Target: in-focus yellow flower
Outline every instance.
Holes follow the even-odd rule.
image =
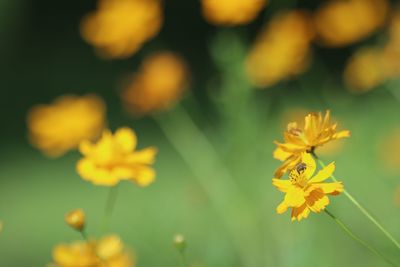
[[[322,212],[329,203],[329,199],[327,195],[339,195],[344,189],[341,182],[333,182],[329,183],[323,182],[332,175],[335,169],[335,164],[332,162],[313,176],[316,169],[316,165],[314,160],[310,153],[304,152],[301,155],[301,161],[289,172],[289,180],[284,180],[277,178],[273,178],[272,184],[279,190],[285,194],[284,200],[279,205],[277,208],[277,213],[280,214],[284,213],[288,208],[292,208],[291,217],[291,221],[298,220],[298,221],[308,217],[310,211],[317,213]]]
[[[389,7],[388,0],[332,0],[323,4],[317,11],[315,15],[315,25],[318,39],[321,44],[332,47],[338,47],[347,45],[363,39],[367,37],[381,27],[385,22]]]
[[[301,162],[301,156],[303,152],[312,152],[316,148],[325,144],[332,140],[338,139],[351,136],[349,130],[337,131],[337,123],[330,123],[330,111],[328,110],[323,118],[322,112],[308,114],[305,118],[303,127],[296,122],[290,122],[287,127],[287,131],[284,132],[284,143],[282,143],[275,141],[278,147],[273,151],[273,157],[284,162],[275,172],[275,177],[280,177],[289,170],[291,170]]]
[[[246,68],[249,79],[254,85],[261,88],[273,85],[279,81],[301,73],[308,67],[310,52],[310,43],[314,35],[312,24],[309,14],[303,11],[292,11],[286,13],[280,14],[274,17],[270,23],[264,28],[251,49],[246,60]]]
[[[81,231],[84,229],[85,223],[85,214],[83,210],[81,209],[76,209],[69,212],[65,215],[65,220],[68,225],[75,229],[79,231]]]
[[[97,10],[84,17],[81,24],[81,32],[84,39],[95,47],[102,56],[110,58],[125,58],[130,56],[134,53],[147,41],[156,35],[159,31],[161,27],[163,18],[161,4],[161,0],[99,0]]]
[[[89,140],[83,141],[80,145],[80,151],[84,156],[77,164],[77,171],[83,179],[91,182],[96,185],[112,186],[118,183],[122,180],[129,180],[134,182],[140,186],[146,186],[155,180],[155,171],[149,166],[154,162],[157,151],[155,147],[151,147],[140,150],[136,150],[137,142],[137,138],[134,132],[128,128],[120,128],[113,135],[109,130],[105,130],[102,136],[98,142],[92,144]]]
[[[56,246],[53,250],[53,259],[56,266],[61,267],[131,267],[135,266],[135,263],[133,255],[127,251],[119,237],[115,235],[109,235],[97,241],[95,240],[90,240],[89,242],[81,241],[77,241],[70,244],[61,244]]]
[[[182,97],[184,90],[188,85],[188,69],[183,59],[174,53],[164,51],[156,53],[145,59],[140,68],[139,72],[132,77],[123,91],[121,96],[127,111],[134,115],[144,115],[156,111],[168,109]]]
[[[244,1],[240,0],[201,0],[203,15],[209,23],[217,25],[231,26],[238,25],[246,24],[254,20],[260,12],[265,6],[268,0],[248,0]]]
[[[29,132],[29,138],[32,145],[36,147],[49,156],[58,156],[62,155],[68,151],[77,148],[80,142],[85,139],[94,139],[98,137],[104,127],[105,121],[105,105],[101,98],[94,95],[89,95],[80,97],[67,95],[57,98],[52,104],[35,106],[28,112],[27,121]]]

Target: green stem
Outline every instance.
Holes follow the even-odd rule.
[[[116,202],[118,194],[118,184],[109,189],[109,191],[106,203],[104,212],[103,227],[103,231],[106,232],[107,232],[109,224]]]
[[[154,116],[155,120],[166,137],[171,144],[181,156],[190,169],[199,183],[204,189],[209,199],[227,227],[235,245],[240,258],[243,262],[243,266],[252,267],[260,266],[261,252],[259,242],[260,235],[255,224],[253,216],[252,208],[242,196],[240,190],[215,149],[203,132],[197,126],[183,107],[179,106],[162,117]]]
[[[385,261],[392,266],[397,267],[397,265],[390,260],[388,259],[382,254],[356,235],[339,219],[329,211],[326,208],[325,210],[326,214],[330,216],[348,235],[367,249],[371,252]]]
[[[386,237],[400,250],[400,245],[398,241],[376,220],[357,200],[346,190],[344,190],[344,193],[347,198],[367,217]],[[326,167],[326,166],[323,161],[318,158],[315,154],[316,153],[312,153],[314,157],[322,168]],[[338,181],[334,175],[331,175],[332,180],[336,182],[338,182]]]

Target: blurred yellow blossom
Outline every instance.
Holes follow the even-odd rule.
[[[388,133],[387,135],[383,136],[382,140],[378,145],[378,151],[381,162],[384,164],[385,169],[396,172],[400,172],[400,128],[396,128]]]
[[[127,84],[121,95],[125,108],[131,113],[135,115],[141,115],[160,110],[164,110],[169,108],[182,97],[184,90],[188,85],[188,70],[186,65],[182,58],[173,53],[164,51],[153,54],[145,59],[140,68],[139,72],[134,75]]]
[[[345,68],[344,73],[344,80],[348,88],[352,91],[358,93],[363,93],[368,91],[372,89],[376,86],[380,84],[386,79],[386,75],[384,67],[384,61],[383,52],[381,48],[377,47],[369,47],[361,49],[354,54],[350,59]]]
[[[81,142],[80,147],[80,151],[84,156],[77,164],[77,171],[83,179],[91,182],[96,185],[112,186],[117,184],[121,180],[130,180],[141,186],[148,186],[155,178],[155,171],[149,166],[154,163],[157,148],[151,147],[140,150],[136,150],[137,142],[136,134],[129,128],[120,128],[113,134],[108,130],[104,131],[102,137],[95,144],[87,140]]]
[[[119,237],[115,235],[109,235],[97,241],[95,240],[90,240],[89,242],[83,241],[77,241],[70,244],[61,244],[56,246],[53,250],[53,256],[54,264],[59,267],[131,267],[135,266],[135,263],[133,255],[127,251]]]
[[[308,217],[310,211],[317,213],[322,212],[329,203],[329,199],[327,195],[339,195],[344,189],[341,182],[333,182],[329,183],[323,182],[332,175],[335,169],[334,161],[321,170],[314,176],[316,168],[316,164],[310,153],[302,152],[300,162],[289,172],[289,180],[283,180],[278,178],[274,178],[272,183],[279,190],[285,194],[284,200],[279,205],[277,208],[277,213],[280,214],[284,213],[288,208],[292,208],[291,217],[291,221],[298,220],[298,221]]]
[[[258,87],[265,87],[273,85],[281,80],[305,71],[308,65],[310,53],[310,43],[314,35],[311,20],[309,14],[303,11],[292,11],[275,16],[269,24],[264,28],[251,49],[247,58],[246,63],[247,73],[251,82]]]
[[[82,231],[85,225],[85,214],[83,210],[81,209],[76,209],[69,212],[65,215],[65,220],[68,225],[75,229],[79,231]]]
[[[274,141],[278,147],[274,150],[273,154],[274,158],[284,162],[275,172],[275,177],[281,177],[283,174],[292,169],[301,162],[301,156],[302,152],[313,152],[314,149],[327,143],[332,140],[338,139],[351,136],[349,130],[337,131],[337,123],[330,123],[330,111],[328,110],[323,118],[321,111],[318,113],[311,113],[306,116],[304,120],[304,126],[300,125],[296,122],[290,122],[287,127],[287,129],[284,133],[284,144],[277,141]]]
[[[89,139],[91,140],[98,137],[104,127],[105,121],[105,105],[101,98],[94,95],[78,96],[67,95],[57,98],[52,104],[44,105],[37,105],[30,110],[27,117],[27,121],[29,133],[29,139],[32,144],[46,154],[50,156],[61,156],[69,150],[76,148],[82,140]]]
[[[209,23],[219,25],[230,26],[246,24],[254,20],[267,3],[267,0],[245,0],[247,1],[239,0],[201,0],[203,15]]]
[[[316,11],[315,18],[315,24],[318,40],[322,45],[333,47],[338,47],[347,45],[363,39],[371,34],[381,27],[385,22],[389,7],[388,0],[331,0],[326,2]]]
[[[98,9],[84,17],[81,24],[81,32],[84,39],[95,47],[102,56],[110,58],[125,58],[130,56],[138,50],[147,41],[156,35],[159,31],[161,27],[163,19],[161,1],[159,0],[98,0]]]

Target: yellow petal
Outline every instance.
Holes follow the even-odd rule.
[[[295,154],[290,157],[279,167],[277,169],[274,174],[276,178],[280,178],[281,177],[288,171],[294,168],[301,160],[301,156]]]
[[[304,152],[301,155],[301,162],[305,164],[306,164],[306,168],[304,172],[305,177],[308,179],[314,174],[316,168],[316,164],[315,161],[310,153]]]
[[[275,178],[272,179],[272,184],[280,191],[286,193],[292,185],[290,181],[288,180],[283,180]]]
[[[344,191],[344,187],[342,183],[343,182],[335,182],[331,183],[318,183],[312,184],[322,189],[322,191],[326,194],[336,195],[339,194]]]
[[[305,202],[304,193],[303,189],[296,186],[291,186],[288,190],[285,196],[284,200],[287,206],[290,207],[298,207],[302,206]]]
[[[329,199],[324,193],[322,190],[323,189],[316,189],[310,193],[308,197],[306,197],[306,201],[308,206],[311,211],[319,213],[321,211],[329,204]]]
[[[147,186],[153,182],[155,178],[156,173],[155,172],[152,168],[145,166],[140,166],[136,171],[135,175],[130,179],[139,185],[143,187]]]
[[[279,214],[283,214],[288,208],[288,207],[285,203],[285,201],[284,201],[280,203],[276,209],[277,213]]]
[[[293,221],[297,219],[299,221],[300,221],[304,218],[307,218],[310,212],[310,211],[306,203],[305,203],[300,207],[296,208],[292,208],[291,219]]]
[[[120,128],[116,131],[114,136],[115,140],[115,141],[119,146],[121,150],[125,152],[129,152],[133,151],[136,147],[137,143],[137,139],[136,135],[133,131],[132,129],[125,127],[124,128]]]
[[[155,159],[155,157],[158,151],[157,148],[153,147],[148,147],[150,148],[143,149],[139,151],[136,151],[127,157],[127,162],[132,163],[146,164],[150,164],[154,163]]]
[[[331,163],[317,173],[313,178],[309,180],[309,183],[318,183],[323,181],[327,179],[332,176],[333,173],[335,169],[335,163],[333,162]]]
[[[346,130],[344,130],[339,132],[335,134],[334,134],[333,138],[338,139],[348,137],[352,136],[351,135],[350,131]]]
[[[287,152],[283,150],[279,147],[278,147],[274,150],[273,155],[273,157],[276,159],[283,161],[290,157],[292,154],[293,153]]]
[[[79,150],[81,153],[82,154],[86,156],[90,154],[92,152],[93,148],[93,144],[88,140],[82,140],[84,141],[80,142],[79,146]]]
[[[117,184],[119,181],[118,177],[115,177],[109,170],[98,167],[95,163],[88,159],[83,159],[79,160],[76,167],[79,174],[83,179],[91,182],[96,185],[112,186]]]

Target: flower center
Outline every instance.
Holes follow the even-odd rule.
[[[289,174],[289,178],[290,182],[294,185],[297,185],[301,187],[305,187],[307,184],[307,179],[304,174],[304,170],[305,171],[307,167],[305,163],[299,163],[295,168],[291,170]]]

